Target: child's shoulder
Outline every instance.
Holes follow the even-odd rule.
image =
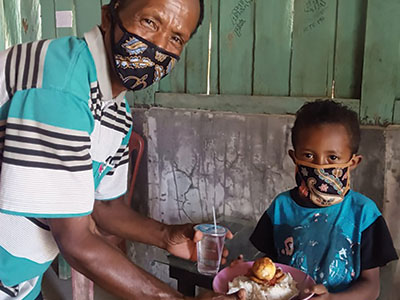
[[[291,190],[287,190],[287,191],[281,193],[277,195],[271,203],[269,207],[270,210],[275,209],[282,207],[285,207],[293,201],[291,194]]]
[[[377,218],[381,216],[381,213],[376,204],[373,200],[366,196],[360,193],[350,190],[343,203],[347,209],[347,212],[353,215],[366,227],[373,223]]]
[[[273,201],[274,202],[283,202],[292,201],[291,192],[291,190],[286,190],[288,191],[285,191],[277,195]]]
[[[347,196],[346,194],[345,200],[349,200],[350,204],[355,208],[358,207],[363,209],[378,210],[376,203],[373,200],[366,196],[360,193],[353,190],[350,190],[348,194]]]

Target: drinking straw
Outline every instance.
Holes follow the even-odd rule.
[[[215,208],[216,207],[212,206],[213,214],[214,228],[216,236],[217,234],[217,228],[216,217]]]

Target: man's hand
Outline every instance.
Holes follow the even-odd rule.
[[[166,238],[166,250],[172,254],[179,257],[190,260],[195,261],[197,260],[197,256],[196,243],[202,239],[203,235],[200,231],[194,231],[194,224],[184,224],[182,225],[169,225],[168,228]],[[224,246],[224,252],[223,250],[221,264],[226,263],[226,258],[228,255],[228,251]],[[228,230],[226,236],[227,239],[233,239],[233,234]]]
[[[236,293],[230,295],[226,295],[218,294],[212,292],[208,292],[202,295],[195,298],[195,299],[204,300],[246,300],[246,293],[244,289],[242,289]]]
[[[322,284],[317,284],[319,285],[314,285],[314,286],[308,289],[305,289],[304,292],[308,294],[313,293],[314,293],[313,299],[328,300],[332,299],[331,295],[328,291],[326,287]]]

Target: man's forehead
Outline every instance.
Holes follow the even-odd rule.
[[[199,21],[200,13],[200,0],[124,0],[123,5],[121,5],[120,10],[124,10],[122,13],[127,19],[135,17],[143,13],[149,16],[157,18],[167,22],[175,23],[176,30],[183,31],[191,30],[190,34],[195,30]]]

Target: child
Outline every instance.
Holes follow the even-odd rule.
[[[350,189],[350,170],[354,170],[363,158],[357,154],[360,141],[360,131],[357,114],[340,104],[329,100],[306,103],[297,113],[292,133],[293,150],[288,153],[296,165],[296,179],[297,187],[278,195],[259,221],[250,239],[256,248],[277,262],[293,266],[310,275],[318,284],[311,289],[321,299],[376,299],[379,294],[379,267],[383,266],[397,257],[389,231],[381,214],[372,200]],[[365,174],[372,179],[374,174]]]

